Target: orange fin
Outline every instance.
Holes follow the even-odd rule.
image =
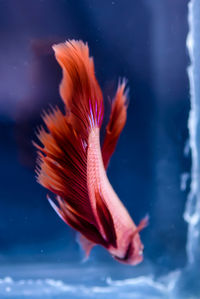
[[[81,246],[85,253],[85,259],[83,260],[87,260],[93,247],[96,245],[94,242],[92,242],[86,238],[81,234],[79,234],[78,238],[78,242]]]
[[[126,84],[124,80],[122,83],[118,85],[118,88],[114,99],[112,103],[112,105],[111,112],[108,124],[106,128],[106,131],[103,144],[102,147],[102,154],[105,168],[107,168],[110,159],[114,151],[117,144],[117,142],[122,131],[125,125],[127,116],[127,93],[125,92]]]
[[[89,55],[88,45],[80,41],[71,40],[65,43],[58,44],[53,46],[56,58],[62,68],[63,74],[63,78],[60,87],[60,93],[63,101],[66,106],[69,115],[70,121],[76,131],[87,136],[88,128],[95,126],[100,127],[102,123],[104,110],[102,93],[95,76],[93,59]]]

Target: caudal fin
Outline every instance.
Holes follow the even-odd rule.
[[[70,41],[53,46],[56,58],[62,69],[63,73],[63,78],[60,87],[60,94],[68,112],[70,121],[74,129],[82,135],[87,135],[88,129],[94,126],[100,127],[102,123],[104,110],[102,93],[94,73],[94,66],[93,59],[89,55],[88,45],[80,41],[71,40]]]
[[[63,44],[55,45],[54,49],[56,57],[63,70],[63,78],[60,87],[60,91],[65,107],[64,115],[58,108],[54,109],[49,113],[45,113],[43,118],[46,128],[42,128],[38,134],[38,139],[42,145],[35,144],[38,150],[39,159],[36,172],[38,182],[56,195],[57,206],[50,200],[49,200],[53,208],[66,223],[81,233],[86,238],[93,243],[102,245],[106,247],[108,243],[100,234],[98,225],[89,199],[87,181],[87,160],[88,138],[90,131],[93,127],[100,127],[103,119],[103,99],[101,90],[95,77],[93,61],[89,56],[88,46],[80,41],[71,41]]]

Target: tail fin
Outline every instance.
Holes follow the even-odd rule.
[[[89,55],[88,45],[80,41],[71,40],[65,43],[58,44],[53,46],[56,58],[63,71],[63,78],[60,87],[60,93],[63,101],[66,106],[70,121],[77,132],[87,136],[88,129],[95,126],[100,127],[102,123],[104,110],[102,93],[95,76],[93,59]]]
[[[126,84],[125,80],[120,84],[119,83],[118,88],[114,99],[112,103],[112,106],[110,118],[108,124],[106,128],[106,132],[102,148],[102,154],[105,168],[107,168],[110,159],[114,151],[117,144],[117,142],[122,131],[125,125],[127,116],[127,106],[128,108],[127,99],[127,93],[125,92]]]
[[[99,86],[95,77],[93,61],[89,56],[88,46],[80,41],[71,41],[63,44],[55,45],[54,49],[56,57],[63,70],[63,79],[60,88],[61,96],[65,105],[66,111],[64,114],[57,108],[49,113],[45,113],[43,119],[47,129],[41,128],[38,134],[38,138],[42,146],[35,144],[38,150],[37,180],[42,185],[56,195],[57,205],[50,201],[51,205],[66,223],[77,230],[92,242],[106,246],[108,242],[101,236],[97,222],[89,198],[87,182],[87,160],[88,136],[89,132],[92,127],[100,127],[103,119],[103,97]]]

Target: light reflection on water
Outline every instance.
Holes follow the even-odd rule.
[[[49,265],[40,265],[32,265],[9,267],[4,267],[2,272],[6,274],[10,272],[13,276],[6,276],[0,279],[0,298],[8,297],[17,298],[67,298],[91,298],[111,298],[112,295],[116,298],[164,298],[168,298],[173,291],[176,281],[179,276],[179,271],[174,272],[169,276],[167,276],[158,281],[154,280],[153,275],[140,276],[133,278],[127,278],[116,280],[108,276],[104,277],[104,273],[109,272],[106,268],[102,267],[84,268],[75,268],[67,266]],[[110,269],[110,273],[114,277],[114,273],[117,269]]]

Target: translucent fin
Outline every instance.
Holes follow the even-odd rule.
[[[78,237],[78,242],[81,246],[85,253],[85,259],[83,260],[87,260],[93,247],[96,245],[94,242],[92,242],[86,238],[81,234],[79,234]]]

